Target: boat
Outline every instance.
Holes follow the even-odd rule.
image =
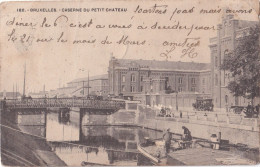
[[[145,137],[145,142],[140,144],[138,144],[137,148],[140,152],[143,155],[152,161],[155,165],[159,166],[164,165],[170,165],[168,161],[167,163],[168,155],[171,154],[172,150],[176,151],[181,150],[186,148],[184,146],[183,148],[183,143],[188,144],[185,141],[176,139],[172,139],[172,142],[170,148],[169,153],[166,153],[165,143],[166,142],[161,139],[158,139],[152,140],[147,137],[146,139]],[[190,143],[190,142],[191,141],[187,142]]]
[[[146,138],[146,141],[143,143],[138,144],[137,148],[141,153],[143,155],[151,160],[152,160],[155,165],[159,165],[166,164],[167,158],[167,156],[166,151],[164,146],[165,144],[163,140],[159,139],[153,140],[149,140],[151,139]]]
[[[157,151],[158,148],[162,148],[164,150],[164,143],[162,140],[152,140],[146,139],[145,143],[139,144],[138,149],[140,153],[149,159],[157,166],[167,165],[168,166],[181,166],[186,165],[190,166],[213,165],[255,165],[256,163],[255,161],[245,157],[241,153],[237,153],[229,150],[227,147],[232,147],[232,145],[228,144],[226,140],[223,140],[220,147],[213,146],[221,143],[218,142],[205,140],[206,139],[196,139],[196,141],[193,141],[194,143],[187,145],[189,141],[178,140],[174,140],[171,145],[171,149],[174,148],[174,151],[171,151],[164,156],[162,155],[158,156]],[[166,151],[163,152],[166,153]]]
[[[113,165],[109,164],[110,165],[106,164],[94,163],[90,162],[82,161],[81,166],[111,166]]]

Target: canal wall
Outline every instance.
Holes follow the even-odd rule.
[[[182,126],[186,126],[191,132],[193,137],[201,138],[206,139],[210,139],[211,134],[217,134],[221,131],[221,138],[224,140],[228,140],[232,144],[236,144],[240,143],[248,145],[250,147],[259,147],[259,120],[255,118],[254,119],[250,118],[244,118],[239,115],[232,114],[214,113],[207,112],[205,117],[205,113],[201,112],[197,113],[191,112],[184,112],[182,118],[179,117],[179,115],[175,115],[175,117],[157,117],[156,110],[148,108],[142,108],[139,117],[139,123],[138,125],[142,127],[149,128],[157,130],[165,130],[166,128],[170,128],[172,133],[183,134]]]
[[[83,116],[82,125],[113,125],[134,126],[138,126],[162,131],[169,127],[173,133],[179,134],[183,134],[182,126],[186,126],[191,132],[193,137],[206,139],[210,139],[211,134],[217,134],[221,131],[221,138],[224,140],[228,140],[232,144],[236,144],[240,143],[248,145],[250,147],[259,147],[259,120],[256,118],[245,118],[237,114],[218,112],[198,112],[182,112],[182,118],[180,118],[179,112],[175,112],[173,117],[158,117],[157,115],[158,110],[157,110],[139,105],[137,110],[133,108],[125,110],[120,110],[110,115],[90,115],[87,113]]]

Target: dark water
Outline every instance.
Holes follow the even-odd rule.
[[[48,144],[60,159],[64,161],[67,165],[74,166],[101,164],[102,165],[128,165],[132,166],[141,165],[153,165],[150,161],[139,153],[136,146],[144,141],[144,137],[148,137],[154,139],[161,138],[162,134],[161,132],[135,127],[109,126],[82,126],[80,115],[78,112],[70,111],[66,113],[56,112],[46,112],[33,113],[19,112],[17,116],[17,123],[20,129],[24,132],[45,138]]]

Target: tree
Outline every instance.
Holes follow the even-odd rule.
[[[228,84],[228,88],[234,96],[242,96],[253,101],[254,98],[260,96],[260,66],[259,45],[259,25],[250,28],[249,35],[245,35],[238,40],[235,50],[226,55],[220,67],[221,70],[227,70],[232,74],[233,80]]]

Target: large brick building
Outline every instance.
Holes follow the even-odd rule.
[[[178,93],[180,101],[181,101],[180,106],[186,107],[191,107],[192,104],[197,96],[208,96],[211,92],[211,77],[210,64],[205,63],[183,62],[162,61],[150,60],[141,60],[119,59],[112,57],[109,63],[108,73],[110,94],[116,95],[117,96],[121,94],[129,96],[133,95],[135,98],[139,98],[143,103],[150,105],[156,105],[161,104],[174,106],[176,100],[174,100],[175,96],[169,96],[168,93]]]
[[[109,63],[108,76],[109,74],[109,86],[110,94],[118,95],[120,94],[129,95],[139,93],[162,94],[166,92],[166,90],[171,90],[175,92],[211,93],[210,64],[205,63],[183,62],[162,61],[148,60],[141,60],[119,59],[112,57]]]
[[[257,22],[240,20],[234,19],[233,15],[227,15],[222,17],[222,24],[218,24],[219,29],[216,37],[210,39],[210,45],[209,45],[211,52],[211,61],[212,67],[211,65],[212,86],[212,90],[211,94],[214,101],[214,105],[216,109],[223,109],[225,110],[234,105],[247,106],[248,100],[242,97],[234,97],[230,92],[227,87],[228,83],[233,79],[228,71],[224,71],[219,68],[221,63],[222,63],[224,58],[227,54],[235,49],[238,41],[242,37],[249,34],[250,27],[254,26],[259,23]]]

